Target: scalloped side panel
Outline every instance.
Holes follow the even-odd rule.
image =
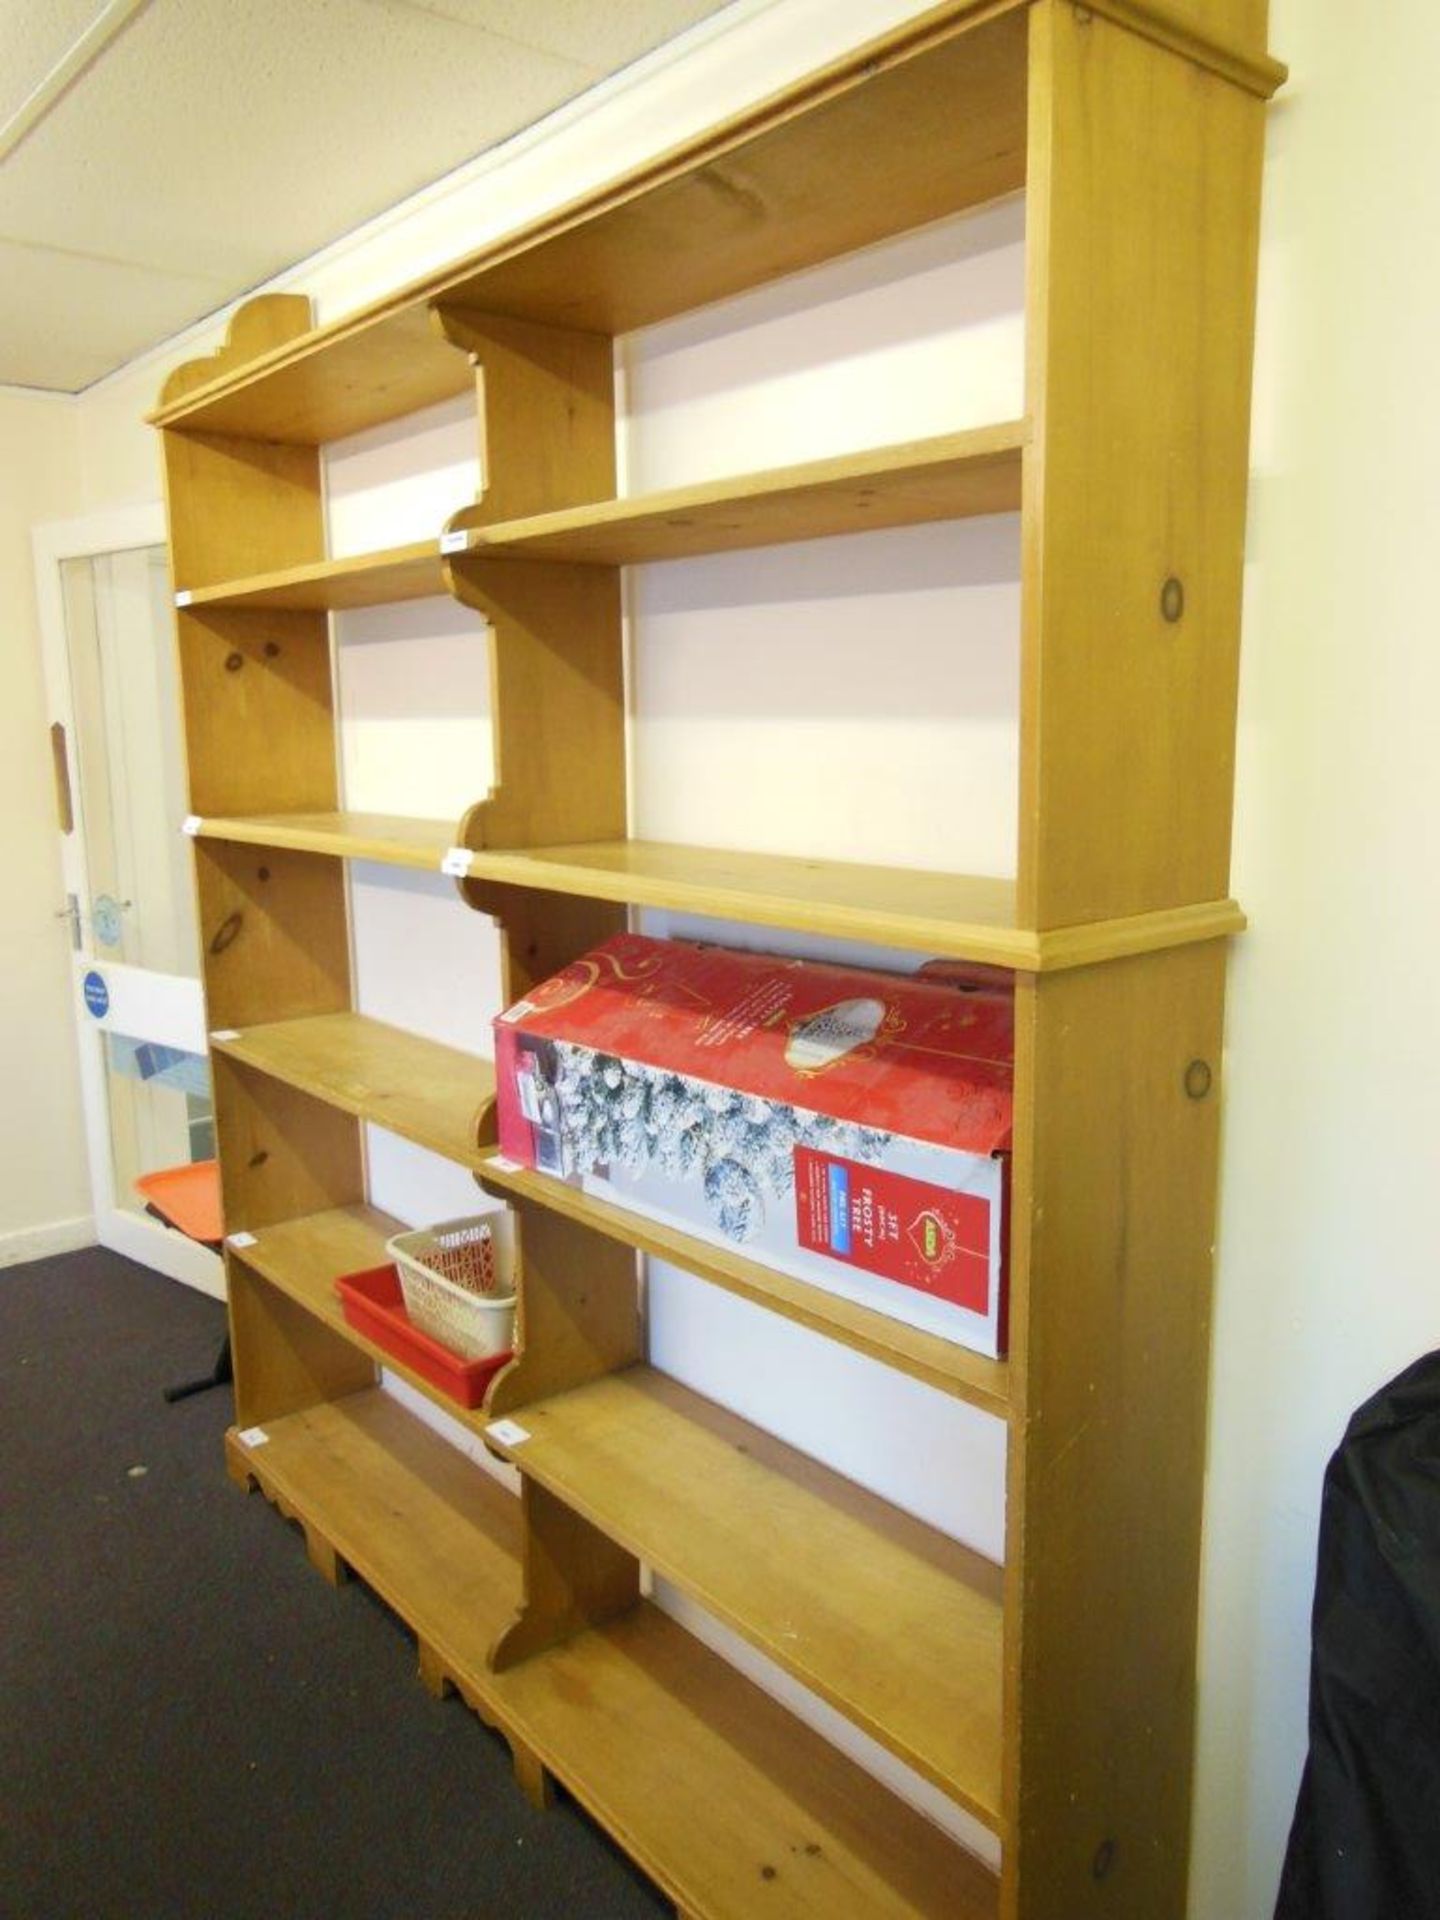
[[[165,407],[236,371],[270,351],[292,341],[311,330],[314,321],[310,297],[298,294],[265,294],[247,301],[233,313],[223,346],[207,357],[184,363],[172,371],[162,387],[159,404]]]

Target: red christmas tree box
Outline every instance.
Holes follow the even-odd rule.
[[[991,969],[944,966],[933,975],[893,975],[624,933],[595,948],[499,1016],[495,1027],[500,1153],[603,1197],[989,1355],[1004,1350],[1006,1219],[1013,1074],[1013,995],[1008,976]]]

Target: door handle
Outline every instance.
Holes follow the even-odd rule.
[[[68,835],[74,831],[74,816],[65,725],[55,721],[50,730],[58,825],[62,834]]]
[[[67,895],[67,906],[53,915],[58,920],[68,920],[70,924],[72,950],[79,952],[82,945],[81,918],[77,895],[70,891]]]

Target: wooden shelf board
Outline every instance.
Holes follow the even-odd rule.
[[[385,1262],[385,1239],[404,1230],[403,1223],[379,1208],[359,1203],[270,1224],[255,1230],[253,1242],[236,1256],[292,1297],[338,1326],[344,1324],[332,1283],[338,1274],[362,1270]]]
[[[1109,958],[1227,936],[1244,928],[1244,917],[1233,901],[1225,900],[1073,928],[1039,931],[1017,927],[1013,881],[635,840],[475,852],[468,873],[472,879],[836,936],[1034,972],[1091,964]]]
[[[340,611],[442,595],[447,592],[438,538],[381,551],[301,565],[177,594],[177,604],[194,612],[214,607],[324,611]]]
[[[532,1750],[694,1920],[752,1920],[758,1890],[770,1920],[809,1920],[860,1910],[877,1920],[994,1920],[998,1902],[995,1876],[688,1634],[647,1604],[498,1676],[487,1669],[488,1652],[520,1598],[518,1501],[383,1392],[373,1390],[266,1423],[259,1447],[228,1437],[232,1457],[268,1494],[319,1534],[404,1619],[473,1702]]]
[[[1008,881],[635,840],[475,852],[469,878],[609,900],[912,947],[1010,966],[1031,965],[1035,936],[1018,930],[1014,922],[1015,887]]]
[[[625,499],[617,499],[470,530],[470,546],[454,563],[463,571],[466,557],[496,555],[593,564],[631,564],[869,531],[889,527],[1019,510],[1025,422],[1013,422]]]
[[[461,1671],[483,1674],[489,1647],[513,1618],[520,1596],[518,1504],[510,1493],[378,1387],[263,1423],[264,1443],[247,1445],[233,1431],[228,1440],[231,1454],[285,1508],[316,1527],[344,1560],[425,1639],[444,1645]]]
[[[198,838],[313,853],[439,872],[444,857],[455,843],[457,828],[454,821],[343,811],[317,813],[262,815],[225,818],[205,817],[194,830]]]
[[[989,1358],[751,1260],[735,1250],[720,1247],[582,1191],[566,1182],[492,1155],[481,1164],[484,1184],[516,1199],[540,1205],[644,1252],[675,1264],[721,1288],[775,1312],[940,1390],[1004,1419],[1010,1410],[1008,1364]]]
[[[477,1168],[484,1158],[477,1142],[482,1121],[495,1096],[493,1063],[353,1012],[340,1012],[250,1027],[226,1037],[211,1036],[212,1050],[349,1113],[383,1127],[466,1167]]]
[[[1001,1569],[660,1373],[640,1365],[512,1412],[529,1437],[499,1447],[524,1472],[672,1581],[991,1828],[1000,1826],[1002,1615]]]
[[[994,1874],[656,1609],[645,1604],[604,1628],[588,1632],[493,1679],[496,1701],[546,1766],[692,1920],[827,1920],[862,1914],[869,1920],[996,1920],[999,1888]]]
[[[469,528],[469,547],[442,557],[438,539],[341,559],[316,562],[189,591],[176,597],[192,613],[218,607],[310,611],[343,610],[444,594],[446,558],[510,556],[590,564],[629,564],[1020,509],[1021,452],[1029,433],[1025,422],[1012,422],[630,498],[615,499],[522,520]]]

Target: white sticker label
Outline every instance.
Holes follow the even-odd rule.
[[[486,1434],[498,1444],[505,1447],[513,1447],[521,1445],[531,1437],[529,1431],[512,1420],[501,1420],[487,1425]]]
[[[509,1157],[497,1153],[490,1156],[485,1163],[485,1167],[507,1173],[515,1173],[521,1170],[519,1164]]]
[[[446,555],[467,550],[469,542],[469,532],[463,529],[444,533],[440,539],[440,552]]]
[[[184,819],[181,826],[181,832],[193,838],[200,833],[203,824],[202,817],[191,814]]]
[[[220,1029],[212,1031],[210,1037],[212,1041],[222,1043],[233,1041],[240,1037],[239,1030],[231,1029]]]
[[[453,877],[463,877],[468,874],[475,856],[473,850],[460,847],[451,847],[446,853],[441,861],[440,870],[443,874]]]
[[[240,1431],[237,1436],[241,1443],[250,1448],[260,1447],[268,1443],[269,1435],[263,1427],[255,1426]]]
[[[193,599],[193,592],[189,590],[183,590],[175,593],[175,606],[182,609],[189,606]]]
[[[513,1023],[522,1019],[534,1010],[534,1003],[522,999],[513,1006],[499,1015],[501,1021],[507,1023]]]
[[[235,1249],[243,1249],[251,1247],[257,1243],[257,1237],[252,1232],[238,1231],[227,1235],[228,1244]]]

